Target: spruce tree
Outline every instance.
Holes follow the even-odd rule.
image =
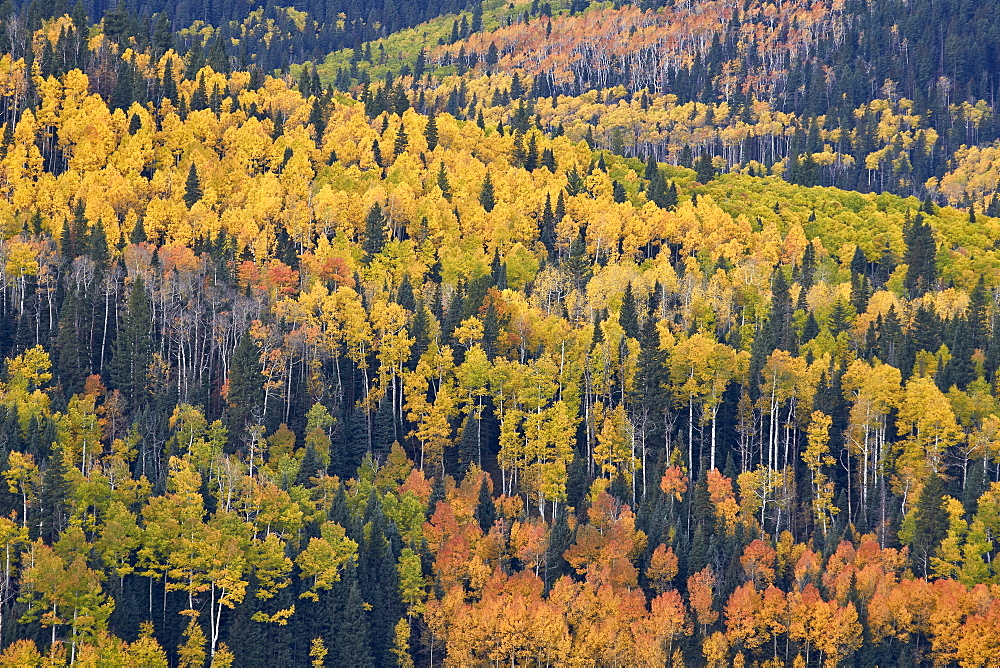
[[[481,187],[479,199],[480,203],[487,212],[492,212],[495,206],[494,190],[490,174],[487,170],[485,178]]]
[[[365,526],[363,539],[359,541],[358,568],[358,585],[363,599],[370,607],[367,614],[372,658],[376,666],[390,665],[390,651],[393,645],[395,623],[404,612],[398,590],[398,576],[396,567],[399,538],[393,525],[387,520],[377,494],[370,494],[364,518]]]
[[[441,161],[437,177],[437,185],[442,192],[443,197],[450,202],[452,196],[450,184],[443,160]]]
[[[922,214],[918,213],[912,223],[904,228],[904,241],[906,245],[905,261],[907,265],[907,271],[904,280],[904,286],[909,292],[911,297],[917,297],[921,296],[934,287],[937,280],[936,255],[937,248],[930,225],[925,222]]]
[[[985,349],[987,344],[989,335],[988,306],[991,299],[985,285],[984,277],[980,275],[976,285],[969,296],[969,304],[967,312],[967,317],[969,325],[969,334],[971,338],[971,344],[973,348]]]
[[[376,201],[371,207],[366,218],[365,232],[365,236],[362,243],[362,247],[365,252],[367,261],[369,261],[383,249],[386,240],[385,227],[385,220],[382,208],[380,204]]]
[[[403,123],[401,122],[395,138],[393,149],[393,157],[396,158],[400,156],[406,149],[409,143],[408,137],[405,130]]]
[[[82,348],[81,334],[84,329],[80,320],[81,311],[80,298],[75,288],[71,288],[67,293],[59,313],[58,332],[55,343],[58,374],[66,397],[82,391],[85,377],[89,374],[89,355]]]
[[[547,192],[540,222],[539,237],[549,254],[550,258],[554,257],[556,246],[556,222],[554,212],[552,208],[551,197]]]
[[[457,450],[457,459],[458,466],[457,475],[464,476],[471,464],[480,464],[480,447],[478,421],[471,410],[463,422]]]
[[[480,486],[477,505],[474,513],[474,517],[485,535],[493,528],[496,517],[496,507],[489,490],[489,486],[485,477]]]
[[[706,152],[702,152],[696,162],[694,167],[696,171],[696,181],[703,184],[707,183],[715,178],[716,171],[710,155]]]
[[[191,207],[200,200],[203,194],[200,178],[194,160],[190,165],[188,175],[185,184],[184,202],[189,209]]]
[[[626,336],[634,339],[638,339],[640,335],[640,331],[638,319],[638,311],[631,282],[626,285],[619,317],[619,322]]]
[[[537,134],[533,131],[529,137],[525,153],[524,162],[524,166],[527,171],[534,171],[538,166],[538,157]]]
[[[119,327],[118,334],[114,344],[110,368],[111,384],[120,391],[133,406],[144,401],[146,396],[147,370],[152,354],[152,315],[150,302],[141,277],[137,275],[132,281],[124,319]]]
[[[933,473],[925,479],[924,485],[918,498],[913,518],[913,532],[911,544],[911,557],[915,573],[927,577],[930,573],[930,558],[935,555],[937,549],[941,542],[947,535],[949,520],[944,498],[944,482],[938,474]]]
[[[68,524],[69,516],[69,505],[71,490],[67,477],[68,469],[64,460],[63,451],[59,448],[55,448],[48,459],[43,471],[37,523],[38,537],[48,544],[54,543]]]
[[[429,151],[434,151],[438,144],[439,139],[435,113],[432,111],[428,118],[424,134]]]
[[[612,196],[614,201],[619,204],[627,202],[627,193],[623,185],[617,180],[612,180]]]
[[[264,380],[257,346],[249,332],[245,332],[241,337],[233,353],[227,380],[228,384],[226,420],[226,425],[229,431],[230,445],[233,449],[246,438],[248,427],[262,423],[263,393]]]
[[[137,219],[132,231],[129,236],[129,242],[132,244],[136,244],[145,243],[147,240],[147,235],[144,226],[143,219],[140,215]]]

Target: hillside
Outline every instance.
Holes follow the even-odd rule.
[[[1000,307],[1000,223],[989,75],[934,102],[925,92],[933,66],[882,63],[882,44],[858,33],[860,6],[817,3],[728,5],[710,0],[659,7],[586,3],[442,7],[319,59],[284,42],[281,57],[229,32],[259,22],[281,44],[279,14],[307,36],[313,8],[220,9],[226,29],[197,24],[146,41],[134,28],[159,7],[117,8],[100,23],[35,5],[31,48],[0,55],[0,474],[0,544],[0,665],[314,666],[515,665],[991,665],[1000,650]],[[993,39],[971,8],[943,3],[968,22],[941,24],[949,72],[994,66],[954,51],[948,40]],[[907,76],[847,96],[846,44],[867,44],[874,76]],[[899,40],[910,40],[929,7],[911,0],[897,15]],[[810,60],[826,69],[836,104],[799,71]],[[732,56],[753,42],[786,64]],[[874,31],[890,16],[868,6]]]

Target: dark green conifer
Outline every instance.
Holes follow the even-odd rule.
[[[487,171],[486,175],[480,190],[479,200],[482,207],[488,212],[492,212],[495,206],[494,189],[490,173]]]
[[[143,402],[146,396],[147,372],[152,353],[152,315],[150,301],[141,276],[135,276],[132,280],[126,311],[114,343],[110,369],[110,377],[113,386],[121,391],[128,401],[133,405]]]
[[[228,386],[226,420],[226,425],[229,431],[230,447],[234,449],[246,440],[249,427],[263,423],[264,378],[262,373],[259,350],[250,332],[245,332],[241,337],[233,353],[228,376]]]
[[[195,164],[193,160],[190,165],[188,174],[185,185],[184,201],[188,208],[192,207],[196,203],[200,200],[203,194],[200,177]]]

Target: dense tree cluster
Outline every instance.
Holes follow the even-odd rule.
[[[105,56],[132,68],[129,86],[108,83],[96,69],[49,72],[10,54],[0,57],[0,106],[5,112],[0,167],[0,520],[0,664],[270,665],[587,664],[989,665],[1000,650],[1000,323],[1000,221],[988,207],[953,209],[922,198],[811,187],[825,177],[807,152],[780,174],[755,163],[731,173],[693,141],[661,161],[653,145],[611,143],[547,115],[587,105],[612,113],[605,91],[546,97],[537,78],[518,72],[442,79],[393,76],[339,94],[310,67],[295,77],[216,67],[193,54],[106,42],[106,27],[87,43],[89,64]],[[641,95],[617,107],[637,117],[718,113],[722,106]],[[906,130],[899,101],[874,101],[889,137]],[[547,19],[554,9],[541,4],[523,13]]]

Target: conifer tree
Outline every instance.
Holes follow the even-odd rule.
[[[933,473],[926,478],[914,511],[912,540],[910,544],[912,551],[911,555],[915,572],[925,577],[930,574],[930,559],[935,553],[942,540],[946,537],[948,528],[948,514],[945,506],[943,481],[938,474]]]
[[[550,193],[546,193],[546,197],[540,221],[539,237],[549,254],[549,258],[554,257],[556,247],[556,225],[555,215],[552,206]]]
[[[441,191],[446,200],[451,201],[452,194],[450,184],[443,160],[441,161],[437,177],[437,186]]]
[[[70,485],[67,477],[68,471],[61,448],[55,448],[46,463],[42,477],[41,491],[39,499],[38,537],[48,544],[54,543],[68,524],[69,516],[69,504],[71,492]]]
[[[706,152],[702,152],[696,162],[694,167],[696,171],[696,181],[703,184],[707,183],[714,179],[716,171],[710,155]]]
[[[487,212],[491,212],[495,206],[494,191],[492,180],[489,172],[487,171],[485,178],[481,186],[479,200],[481,205]]]
[[[81,336],[83,329],[80,319],[80,298],[75,288],[71,288],[67,293],[60,310],[56,348],[57,367],[61,383],[67,397],[82,391],[84,379],[89,372],[89,368],[87,351],[81,350],[82,345]]]
[[[638,319],[638,312],[631,281],[626,286],[623,298],[619,319],[619,323],[622,327],[626,336],[634,339],[638,339],[640,335],[640,331]]]
[[[433,111],[429,114],[424,134],[429,151],[434,151],[438,144],[439,139],[438,134],[438,130],[436,121],[436,117]]]
[[[114,344],[110,368],[112,384],[134,405],[144,401],[146,393],[147,371],[152,352],[152,318],[150,301],[141,276],[136,276],[132,281],[125,316],[119,328],[117,337]]]
[[[185,184],[184,203],[190,208],[201,199],[203,193],[201,184],[201,180],[193,160],[190,165],[188,175]]]
[[[384,246],[386,239],[385,223],[386,223],[381,205],[377,202],[372,205],[367,215],[365,227],[365,235],[362,243],[362,247],[365,252],[367,261],[369,260],[380,252]]]
[[[229,432],[230,444],[233,448],[244,441],[249,427],[261,423],[263,419],[263,393],[264,379],[262,374],[258,348],[249,332],[245,332],[241,337],[233,353],[228,376],[226,423]]]
[[[400,123],[394,142],[393,153],[393,157],[396,158],[400,156],[407,148],[409,141],[403,123]]]
[[[142,217],[140,216],[136,221],[135,225],[129,235],[129,242],[132,244],[138,244],[147,242],[147,237]]]

